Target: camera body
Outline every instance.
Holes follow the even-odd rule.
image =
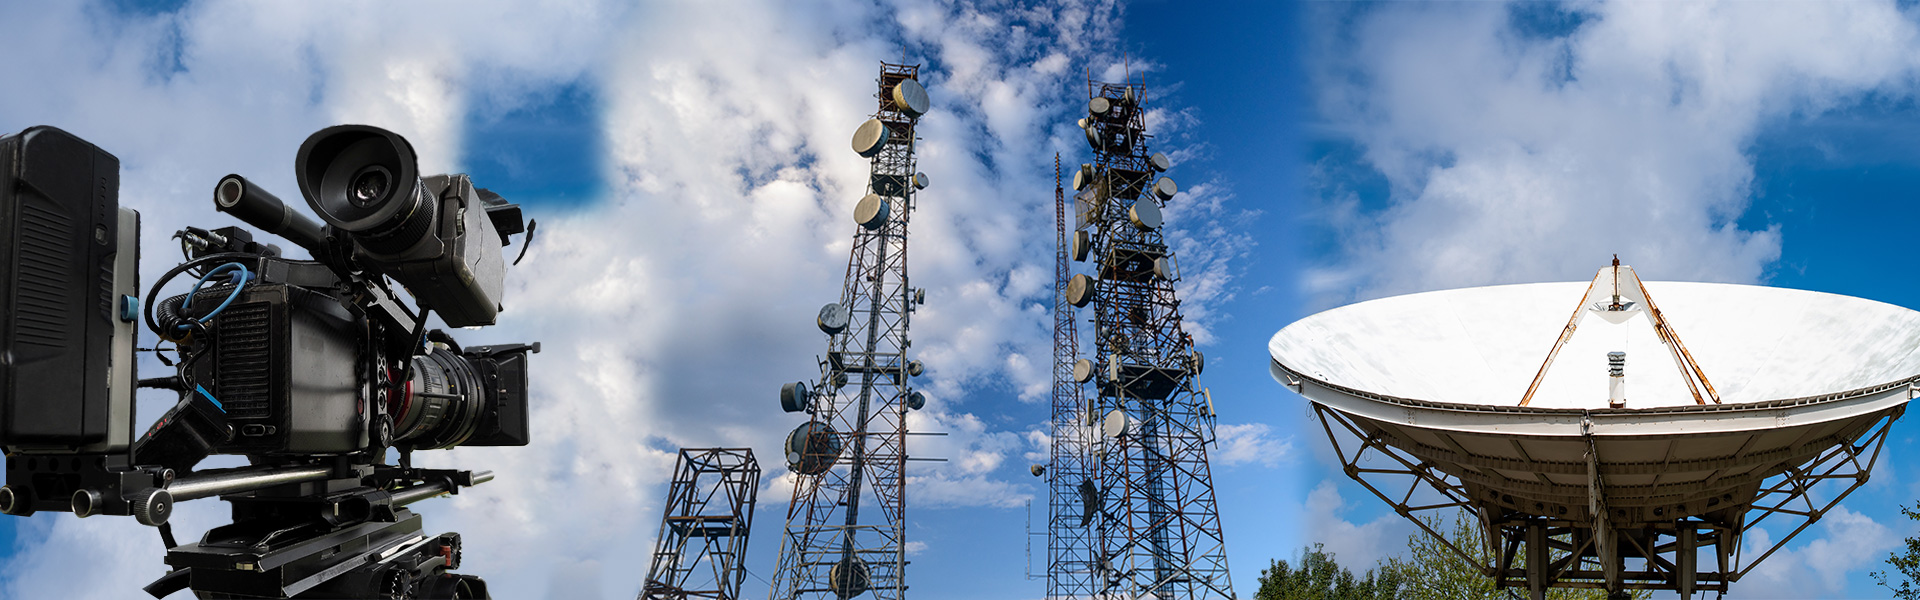
[[[139,286],[139,214],[118,206],[118,159],[56,127],[35,127],[0,139],[0,333],[0,449],[6,452],[6,485],[0,488],[0,513],[25,516],[41,510],[131,516],[162,530],[175,571],[154,586],[222,595],[294,597],[374,586],[403,598],[456,584],[485,591],[479,579],[445,574],[458,560],[431,560],[430,553],[458,555],[457,533],[416,544],[420,519],[402,506],[492,479],[486,472],[415,470],[409,460],[412,450],[529,444],[528,355],[540,351],[538,342],[463,348],[446,333],[425,328],[431,312],[453,327],[491,326],[503,308],[504,246],[525,229],[519,209],[460,175],[418,176],[413,149],[402,137],[372,126],[348,125],[321,129],[301,146],[294,170],[306,202],[326,223],[312,221],[243,177],[229,174],[214,187],[214,208],[308,250],[313,260],[294,260],[240,227],[180,230],[183,262],[157,279],[143,301]],[[166,523],[173,501],[213,496],[234,502],[236,523],[210,532],[200,543],[175,547]],[[407,559],[413,570],[350,568],[351,555],[311,544],[283,544],[290,531]],[[180,400],[135,438],[135,387],[172,389]],[[173,373],[141,380],[136,371],[138,328],[144,324],[162,341],[153,348]],[[245,455],[253,467],[196,472],[196,465],[212,454]],[[196,279],[191,289],[162,298],[160,290],[171,281]],[[402,451],[399,466],[384,464],[389,447]],[[282,565],[265,574],[262,561]]]

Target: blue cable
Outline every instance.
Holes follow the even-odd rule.
[[[203,285],[210,279],[216,275],[233,272],[231,280],[234,288],[223,302],[203,318],[192,319],[196,322],[205,322],[214,318],[234,301],[251,278],[251,274],[244,264],[236,262],[230,262],[215,267],[202,276],[191,289],[181,307],[183,312],[190,308],[193,300]],[[181,324],[176,327],[181,330],[191,329],[189,324]]]

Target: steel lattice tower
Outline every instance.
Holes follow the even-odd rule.
[[[918,82],[919,66],[883,63],[878,81],[877,110],[855,135],[855,150],[870,159],[869,193],[856,208],[854,240],[840,301],[823,308],[817,325],[830,336],[821,378],[812,388],[792,383],[782,394],[789,410],[806,410],[812,419],[789,437],[787,458],[797,477],[770,598],[853,598],[870,590],[876,599],[903,599],[905,590],[905,479],[907,411],[925,403],[909,382],[922,368],[907,355],[910,316],[914,306],[924,301],[924,291],[910,288],[907,276],[907,225],[914,206],[914,192],[928,183],[914,168],[915,124],[928,105],[924,88]]]
[[[706,448],[681,450],[668,491],[661,528],[649,572],[640,596],[641,600],[681,600],[693,598],[737,600],[746,573],[744,565],[761,470],[750,448]]]
[[[1094,490],[1096,557],[1093,597],[1172,599],[1233,597],[1206,447],[1214,438],[1210,395],[1196,382],[1205,362],[1184,330],[1174,287],[1180,273],[1161,228],[1161,206],[1178,193],[1173,180],[1156,175],[1170,166],[1164,154],[1148,154],[1144,85],[1089,82],[1088,115],[1084,123],[1094,160],[1076,175],[1076,258],[1089,261],[1094,273],[1075,275],[1068,285],[1069,300],[1076,306],[1092,306],[1094,356],[1076,363],[1075,379],[1095,385],[1086,423],[1095,429],[1087,457],[1098,476]]]
[[[1089,598],[1094,592],[1092,513],[1087,511],[1086,496],[1097,484],[1088,467],[1089,429],[1082,420],[1086,411],[1081,385],[1075,380],[1073,371],[1077,358],[1078,337],[1073,307],[1068,301],[1066,293],[1071,274],[1065,195],[1060,185],[1060,166],[1057,154],[1055,160],[1056,239],[1057,243],[1054,303],[1052,412],[1050,430],[1052,443],[1047,478],[1049,486],[1048,553],[1048,598]]]

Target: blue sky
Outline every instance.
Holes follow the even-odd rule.
[[[0,1],[0,22],[15,23],[0,78],[21,83],[0,96],[0,131],[54,123],[123,158],[123,202],[142,210],[149,244],[182,225],[229,225],[205,206],[205,190],[221,175],[238,171],[292,199],[291,156],[307,133],[334,122],[374,122],[409,136],[430,171],[459,170],[526,207],[542,238],[512,275],[502,326],[458,335],[479,342],[537,339],[535,447],[455,450],[423,460],[500,471],[497,483],[420,507],[431,527],[467,535],[469,567],[512,597],[625,598],[638,591],[674,447],[749,444],[768,462],[746,590],[758,598],[772,569],[787,492],[773,447],[797,421],[773,408],[779,383],[809,377],[823,341],[808,321],[839,286],[852,227],[847,216],[866,170],[844,141],[863,116],[879,59],[924,62],[935,111],[923,122],[921,166],[934,180],[914,221],[913,276],[932,296],[914,327],[931,403],[914,428],[952,433],[913,450],[950,461],[916,466],[909,499],[910,583],[917,598],[1041,597],[1026,568],[1044,573],[1044,538],[1023,535],[1031,498],[1033,531],[1043,531],[1045,490],[1025,469],[1042,456],[1052,263],[1051,153],[1074,165],[1087,155],[1071,124],[1084,99],[1084,73],[1116,78],[1129,67],[1150,84],[1156,148],[1174,154],[1183,195],[1168,212],[1187,277],[1182,298],[1210,359],[1207,377],[1224,425],[1215,476],[1236,588],[1250,596],[1260,567],[1316,541],[1362,564],[1394,552],[1412,529],[1338,472],[1303,402],[1267,377],[1265,343],[1278,328],[1317,310],[1394,293],[1519,281],[1581,280],[1615,251],[1649,278],[1731,281],[1820,290],[1920,308],[1903,234],[1920,174],[1916,15],[1885,3],[1727,5],[1578,3],[1231,4],[1065,2],[1032,6],[906,1],[748,3],[723,11],[682,3],[411,4],[327,8],[218,2],[57,4]],[[0,518],[0,597],[123,597],[161,572],[158,537],[128,519]],[[1758,570],[1740,597],[1884,597],[1867,575],[1912,527],[1896,508],[1920,498],[1920,470],[1887,460],[1868,487]],[[225,506],[208,500],[181,507],[183,537],[217,523]],[[1892,457],[1915,451],[1911,423],[1898,423],[1888,447]],[[160,273],[172,255],[149,250],[142,271]],[[166,399],[142,397],[141,414],[154,415]]]

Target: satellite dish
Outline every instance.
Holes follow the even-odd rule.
[[[850,324],[850,312],[845,306],[838,303],[828,303],[821,308],[816,319],[816,324],[820,330],[829,335],[836,335],[844,331]]]
[[[795,382],[782,385],[781,392],[781,405],[784,411],[790,413],[804,411],[808,409],[810,398],[806,384],[802,382]]]
[[[1115,409],[1108,412],[1102,421],[1103,432],[1107,438],[1117,438],[1126,432],[1129,424],[1129,420],[1127,414],[1123,410]]]
[[[1160,177],[1154,185],[1153,191],[1162,201],[1171,200],[1178,192],[1177,184],[1170,178],[1166,177]]]
[[[1094,291],[1094,282],[1091,277],[1084,274],[1076,274],[1069,280],[1066,293],[1068,302],[1076,307],[1084,307],[1091,301]]]
[[[1075,381],[1079,383],[1085,383],[1092,379],[1095,368],[1094,363],[1088,359],[1079,359],[1074,364],[1072,370],[1072,374]]]
[[[1107,114],[1112,107],[1112,102],[1108,99],[1104,97],[1095,97],[1090,100],[1088,106],[1089,114],[1097,116]]]
[[[911,117],[917,117],[926,113],[930,108],[930,100],[925,88],[915,79],[904,79],[897,83],[892,89],[892,98],[896,107]]]
[[[858,127],[852,138],[852,149],[863,158],[871,158],[877,155],[890,139],[891,131],[884,123],[877,119],[869,119]]]
[[[1170,280],[1175,280],[1174,267],[1169,257],[1162,256],[1154,259],[1153,273],[1163,279]]]
[[[1167,171],[1172,166],[1169,157],[1164,153],[1155,152],[1149,158],[1149,165],[1156,171],[1162,172]]]
[[[1145,231],[1157,230],[1162,224],[1161,211],[1157,204],[1147,199],[1142,199],[1133,203],[1128,212],[1130,222],[1138,229]]]
[[[1085,261],[1090,253],[1092,243],[1090,234],[1084,230],[1078,230],[1074,232],[1071,244],[1072,246],[1071,251],[1075,261]]]
[[[1102,150],[1102,136],[1098,127],[1092,123],[1088,123],[1084,128],[1086,138],[1091,148],[1095,150]]]
[[[843,600],[865,593],[869,590],[870,583],[868,567],[859,557],[850,555],[843,558],[829,570],[830,586],[837,597]]]
[[[1313,403],[1329,431],[1350,431],[1379,440],[1410,464],[1423,462],[1452,481],[1471,510],[1569,522],[1588,529],[1668,537],[1643,541],[1648,548],[1677,542],[1670,525],[1683,518],[1736,525],[1748,508],[1771,502],[1762,482],[1774,477],[1799,477],[1806,463],[1851,448],[1883,420],[1899,416],[1920,377],[1920,312],[1864,299],[1808,291],[1732,284],[1640,281],[1629,266],[1603,267],[1594,281],[1477,287],[1395,296],[1335,308],[1300,320],[1279,331],[1269,342],[1274,377]],[[1609,353],[1624,352],[1633,393],[1629,408],[1609,408]],[[1724,537],[1719,552],[1742,547],[1737,537]]]
[[[913,184],[916,190],[922,190],[926,188],[930,185],[930,181],[927,175],[922,172],[916,172],[913,177]]]
[[[1083,163],[1074,174],[1072,182],[1072,186],[1075,191],[1081,191],[1094,182],[1094,172],[1091,164]]]
[[[868,194],[859,201],[855,207],[854,220],[861,226],[869,230],[875,230],[885,225],[888,219],[890,210],[890,203],[886,197],[876,194]]]
[[[791,432],[787,439],[785,448],[790,470],[806,475],[819,475],[831,469],[842,450],[842,442],[836,432],[824,422],[810,421],[801,425]]]
[[[924,394],[918,391],[914,391],[908,394],[907,401],[907,408],[914,410],[919,410],[925,407],[926,399]]]

